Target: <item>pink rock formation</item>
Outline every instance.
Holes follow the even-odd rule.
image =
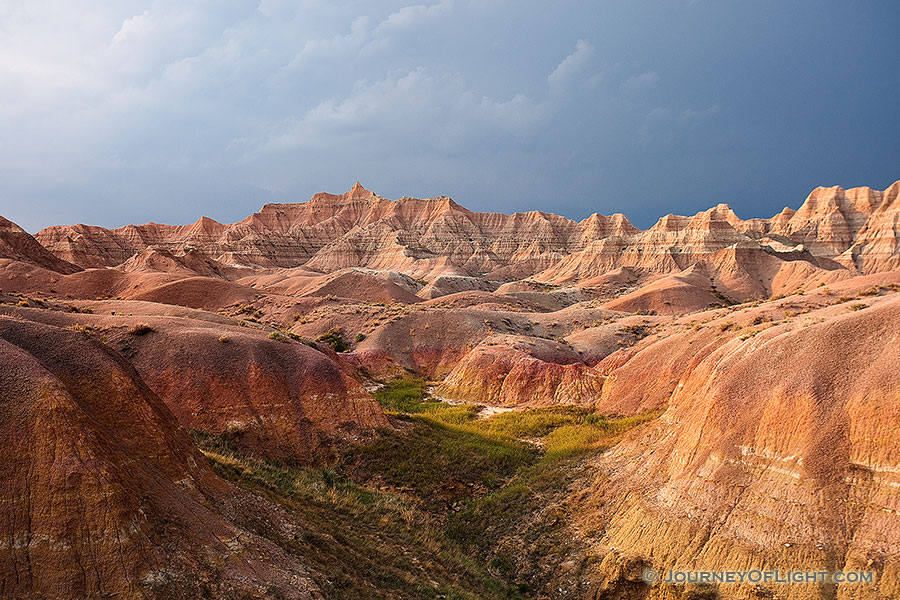
[[[322,598],[303,565],[273,544],[235,526],[215,510],[216,502],[239,495],[236,490],[215,476],[206,461],[166,407],[122,358],[85,334],[3,316],[0,322],[0,434],[3,438],[0,495],[0,592],[4,598],[84,598],[93,597],[189,599],[211,594],[221,597],[249,594],[267,586],[290,598],[305,599]]]
[[[322,273],[352,267],[402,271],[418,276],[440,274],[492,277],[509,280],[535,275],[539,280],[555,283],[592,278],[625,265],[663,274],[682,270],[714,253],[729,248],[755,249],[793,260],[806,251],[806,259],[817,267],[834,268],[841,264],[855,271],[868,272],[891,269],[898,264],[898,237],[893,226],[898,218],[900,181],[883,192],[866,189],[817,188],[797,211],[788,210],[770,219],[741,220],[724,203],[691,217],[668,215],[647,231],[638,230],[622,215],[594,215],[578,223],[556,215],[534,211],[509,215],[470,212],[448,198],[386,200],[357,184],[344,195],[317,194],[307,203],[267,205],[240,223],[226,226],[205,218],[187,227],[150,224],[110,230],[82,225],[51,227],[39,232],[36,238],[56,255],[84,267],[115,266],[151,247],[179,256],[193,252],[227,265],[248,265],[256,268],[303,266]]]
[[[518,336],[493,336],[487,338],[464,357],[457,367],[447,376],[437,391],[437,395],[453,400],[502,406],[543,406],[557,404],[569,404],[592,406],[601,396],[603,377],[584,364],[573,349],[558,342]]]
[[[18,226],[4,218],[0,216],[0,259],[4,259],[21,262],[40,267],[52,271],[66,274],[78,271],[79,267],[61,260],[48,251],[30,235]]]

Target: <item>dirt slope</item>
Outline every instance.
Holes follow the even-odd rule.
[[[260,595],[270,586],[293,598],[319,598],[303,566],[269,543],[235,527],[216,513],[215,503],[237,492],[216,477],[167,408],[123,359],[85,334],[0,316],[0,432],[5,440],[0,492],[4,509],[0,515],[0,592],[4,598],[60,598],[113,596],[121,598],[195,598],[203,593]]]

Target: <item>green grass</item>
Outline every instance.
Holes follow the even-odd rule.
[[[531,445],[511,438],[484,433],[467,426],[444,422],[430,415],[421,415],[409,426],[396,432],[387,432],[372,442],[358,446],[348,452],[345,459],[354,469],[358,476],[366,480],[378,476],[394,486],[409,489],[428,502],[452,501],[470,493],[473,488],[493,488],[536,460],[537,452]]]
[[[250,523],[253,529],[309,563],[322,575],[328,598],[415,598],[502,599],[535,597],[529,592],[550,588],[558,564],[575,544],[567,527],[570,486],[579,479],[593,476],[585,466],[589,458],[617,443],[628,430],[658,416],[658,412],[623,418],[609,417],[581,407],[561,406],[505,412],[479,420],[480,405],[451,405],[430,399],[423,379],[403,379],[387,383],[373,394],[391,417],[395,427],[347,448],[336,463],[325,469],[290,467],[242,454],[229,438],[195,433],[195,439],[218,473],[245,488],[278,502],[301,524],[301,540],[287,539],[269,523]]]
[[[616,444],[630,429],[659,417],[659,410],[629,417],[609,418],[587,410],[573,407],[550,407],[519,412],[503,413],[485,421],[484,427],[528,435],[539,435],[542,452],[538,459],[523,469],[496,490],[481,497],[471,498],[461,510],[449,516],[446,526],[447,535],[488,561],[503,552],[502,541],[519,538],[529,550],[532,561],[551,554],[562,555],[569,542],[564,525],[566,518],[555,510],[547,511],[547,507],[564,505],[569,484],[579,476],[584,460]]]
[[[218,474],[239,486],[280,505],[293,522],[291,527],[280,527],[264,516],[253,513],[236,515],[238,524],[278,545],[314,568],[314,577],[328,598],[352,600],[377,599],[405,599],[512,600],[523,598],[517,589],[491,574],[486,566],[470,559],[457,543],[446,535],[437,521],[414,502],[397,493],[382,491],[358,485],[340,467],[313,469],[282,465],[241,453],[227,436],[214,436],[195,431],[192,436]]]
[[[420,378],[410,378],[390,381],[374,391],[373,395],[385,410],[391,412],[416,413],[423,412],[430,405],[440,404],[438,402],[425,402],[426,381]]]
[[[626,418],[608,418],[587,408],[563,405],[506,412],[483,419],[477,419],[481,406],[467,404],[451,405],[428,398],[426,382],[422,378],[392,380],[373,393],[387,412],[417,425],[394,433],[387,433],[371,444],[359,447],[351,453],[350,460],[358,465],[367,465],[365,473],[377,472],[396,485],[411,485],[426,497],[447,478],[456,478],[468,483],[486,480],[493,484],[506,480],[519,471],[540,461],[550,461],[604,449],[618,441],[622,433],[660,414],[650,413]]]

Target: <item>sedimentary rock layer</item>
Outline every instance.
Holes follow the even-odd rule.
[[[866,273],[895,269],[900,264],[898,181],[883,192],[864,188],[816,188],[797,211],[788,209],[770,219],[740,220],[725,203],[691,217],[667,215],[646,232],[633,227],[623,215],[593,215],[579,223],[554,214],[535,211],[510,215],[471,212],[448,198],[387,200],[357,185],[344,195],[318,194],[307,203],[271,204],[237,224],[226,225],[204,218],[188,226],[150,224],[111,229],[81,225],[48,227],[37,234],[37,240],[60,258],[83,267],[117,266],[150,247],[177,255],[193,254],[233,267],[306,267],[323,273],[350,267],[405,271],[418,277],[444,275],[480,276],[508,281],[534,275],[541,281],[560,282],[588,279],[620,267],[635,267],[663,273],[679,271],[725,248],[757,250],[788,259],[803,259],[820,268],[840,267]]]

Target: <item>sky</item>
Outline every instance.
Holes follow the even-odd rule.
[[[240,220],[268,202],[302,202],[318,191],[344,192],[357,181],[386,198],[449,196],[472,210],[507,212],[542,210],[580,219],[592,214],[621,212],[645,229],[667,213],[691,214],[725,201],[743,218],[772,216],[786,206],[796,208],[815,186],[868,186],[882,190],[900,177],[900,4],[895,0],[753,0],[419,0],[386,1],[264,0],[80,1],[0,0],[0,213],[32,232],[52,224],[87,223],[111,227],[143,222],[189,223],[204,215],[225,223]]]

